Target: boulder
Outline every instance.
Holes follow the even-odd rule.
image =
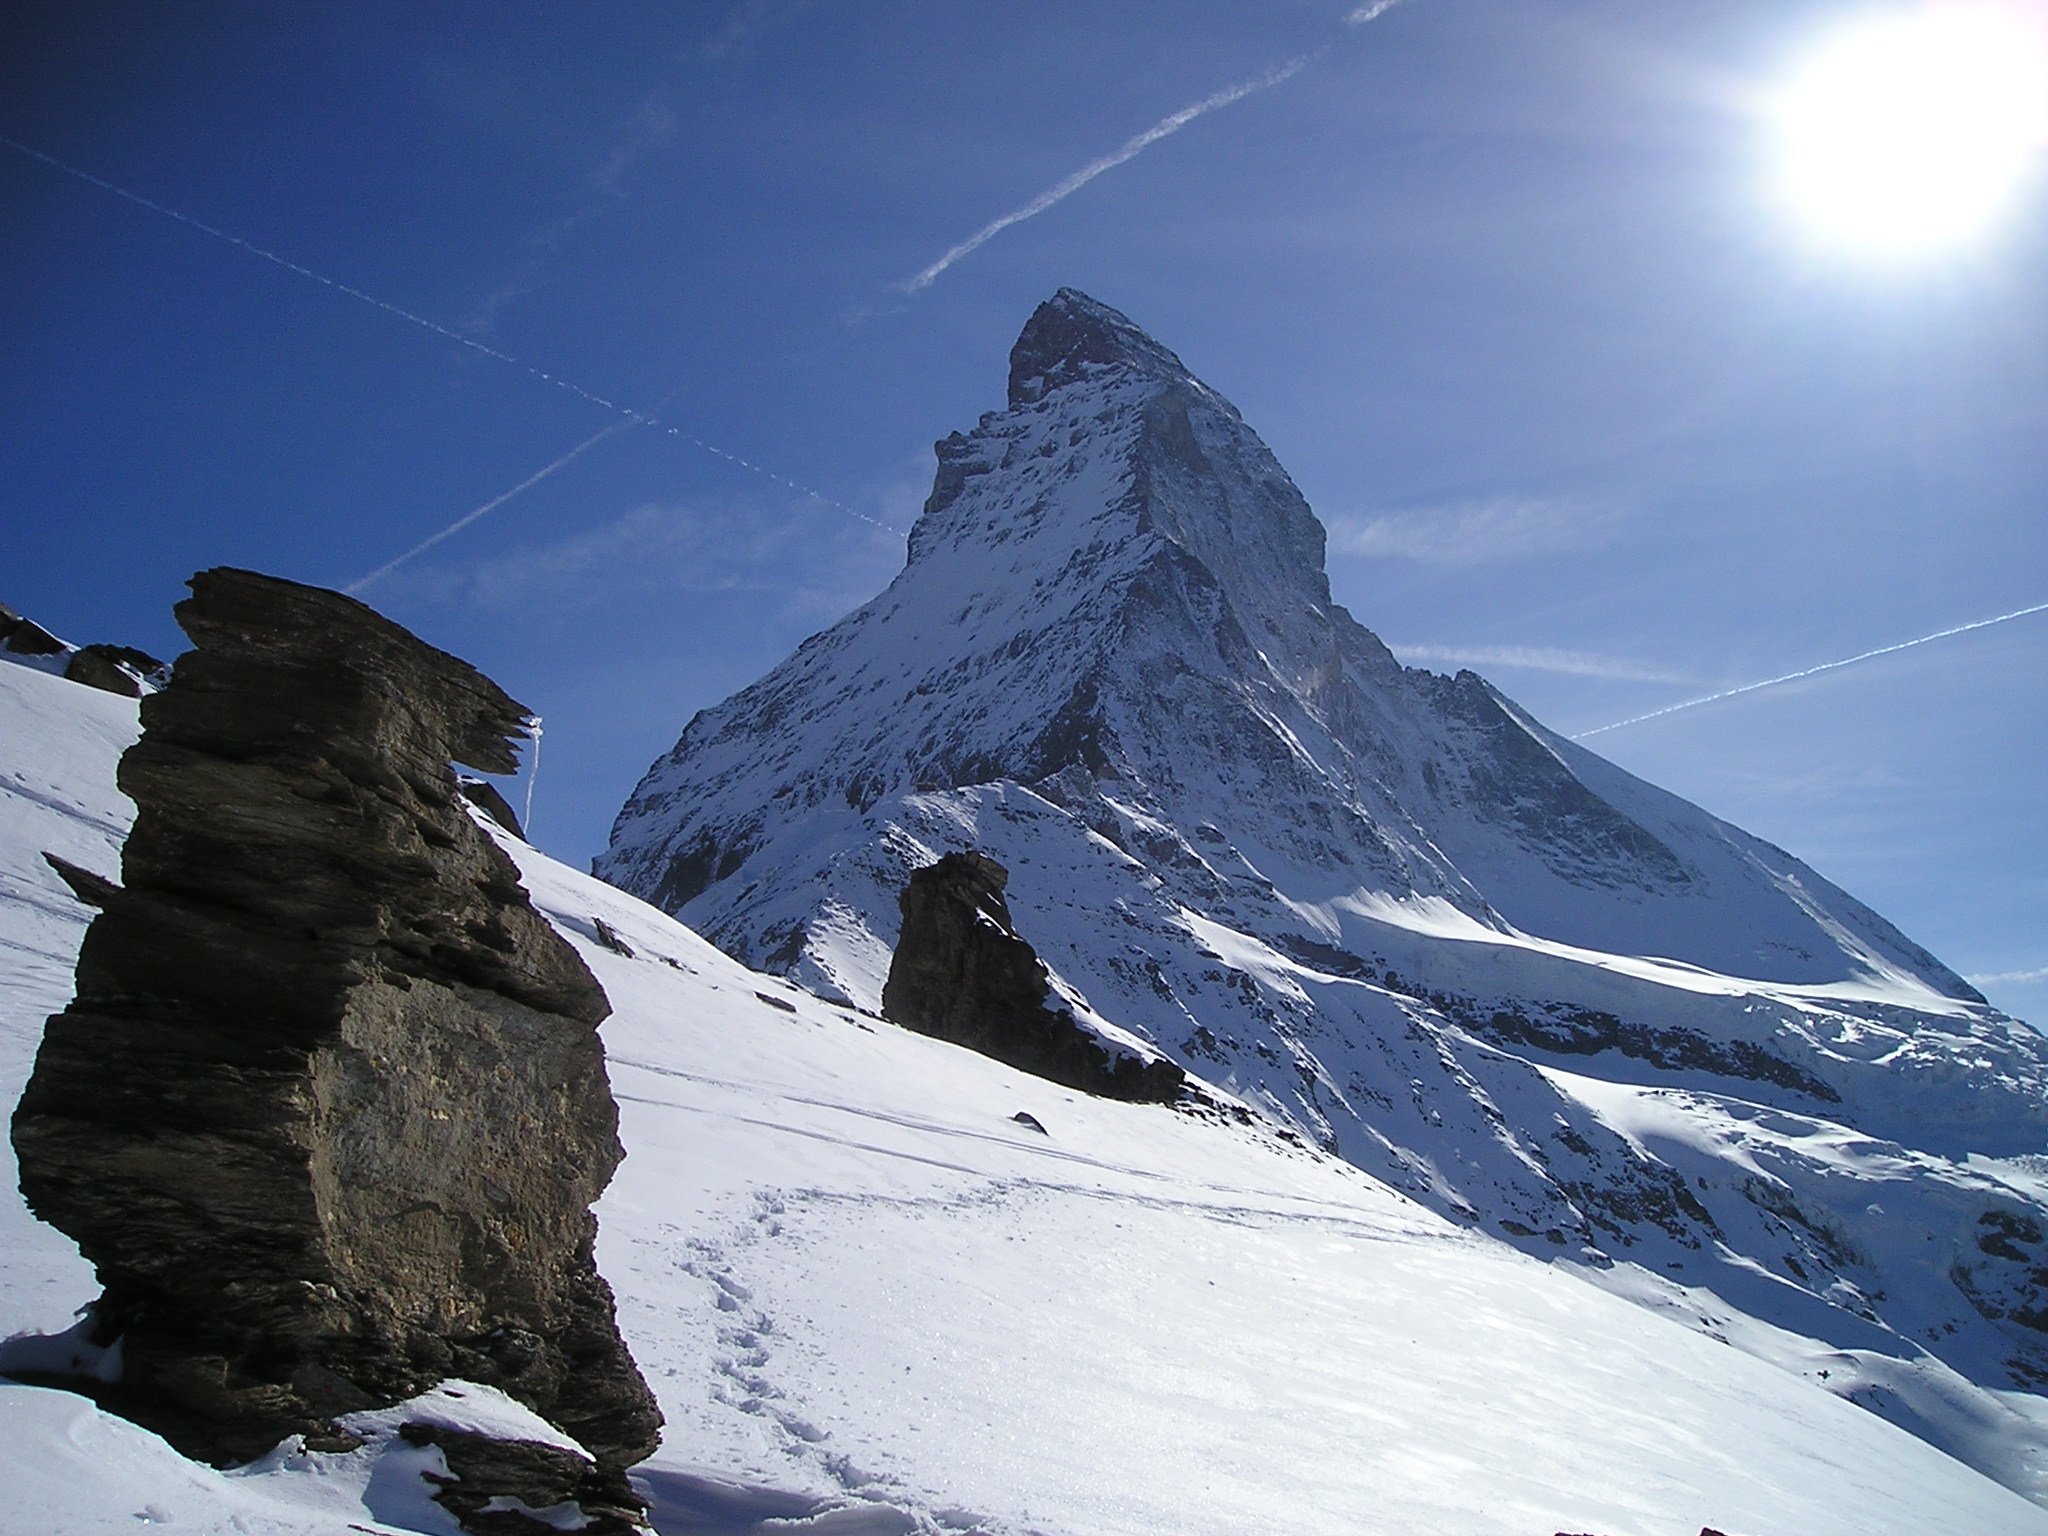
[[[473,775],[461,774],[457,776],[458,790],[466,800],[502,828],[524,842],[525,835],[517,814],[496,786],[487,780]]]
[[[167,667],[160,660],[138,649],[94,642],[80,648],[68,657],[63,675],[69,680],[128,697],[141,697],[146,692],[162,686],[167,679]]]
[[[61,654],[66,648],[64,643],[34,621],[26,618],[5,605],[0,605],[0,648],[18,655],[49,656]]]
[[[1016,933],[1005,899],[1008,871],[993,859],[972,851],[952,853],[913,874],[899,901],[903,925],[882,996],[884,1016],[913,1030],[969,1047],[1021,1070],[1091,1094],[1143,1102],[1171,1102],[1179,1096],[1185,1074],[1173,1062],[1113,1050],[1065,1009],[1049,1007],[1049,974],[1030,944]]]
[[[121,873],[83,942],[72,1005],[51,1019],[12,1127],[24,1194],[37,1214],[74,1236],[105,1287],[93,1313],[97,1342],[119,1342],[123,1373],[101,1398],[194,1457],[243,1460],[298,1432],[314,1446],[347,1444],[335,1416],[403,1401],[448,1376],[498,1386],[587,1447],[618,1498],[631,1504],[622,1469],[653,1450],[661,1417],[617,1330],[611,1292],[595,1268],[593,1204],[623,1155],[597,1027],[610,1005],[580,958],[531,907],[512,863],[468,815],[450,761],[501,774],[516,766],[510,738],[528,713],[490,680],[348,597],[244,571],[199,573],[176,616],[196,647],[141,708],[145,734],[121,761],[119,784],[139,807]]]

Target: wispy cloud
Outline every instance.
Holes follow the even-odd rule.
[[[1622,518],[1618,508],[1576,500],[1523,497],[1499,497],[1381,513],[1331,517],[1327,524],[1331,551],[1339,554],[1453,565],[1477,564],[1586,547],[1608,541]]]
[[[787,19],[806,8],[806,0],[740,0],[702,45],[705,56],[721,61],[740,59],[752,53],[766,35]]]
[[[625,203],[629,192],[631,176],[638,166],[674,137],[679,125],[675,112],[657,97],[649,97],[633,112],[618,138],[583,177],[592,195],[587,201],[535,229],[525,237],[526,254],[515,271],[474,307],[464,323],[466,329],[480,333],[492,332],[506,307],[539,290],[546,282],[556,254],[576,229]]]
[[[1498,667],[1603,679],[1683,685],[1697,680],[1662,667],[1629,659],[1564,648],[1512,645],[1453,646],[1390,643],[1390,647],[1405,661],[1417,664],[1479,668]]]
[[[1326,47],[1284,63],[1260,75],[1222,89],[1166,117],[1126,141],[1115,150],[1076,171],[1020,207],[993,220],[901,284],[900,291],[914,295],[928,287],[949,268],[1005,229],[1045,212],[1103,174],[1133,158],[1152,145],[1177,132],[1200,117],[1290,79],[1328,51]]]
[[[395,596],[502,613],[542,607],[561,612],[612,611],[652,601],[672,606],[681,594],[760,593],[763,607],[835,617],[873,592],[878,571],[900,559],[900,542],[835,522],[821,530],[814,520],[792,519],[785,509],[739,503],[641,504],[592,529],[500,550],[464,565],[396,574],[389,580]],[[807,584],[790,576],[793,571],[828,572],[827,579]],[[820,559],[820,544],[831,543],[834,558]]]
[[[1350,26],[1358,26],[1375,20],[1401,3],[1401,0],[1368,0],[1368,3],[1358,5],[1346,16],[1346,24]]]
[[[343,281],[6,136],[0,134],[0,146],[10,148],[53,169],[162,216],[391,317],[397,318],[477,354],[493,359],[550,387],[710,454],[814,502],[885,531],[901,534],[866,513],[776,471],[694,435],[681,426],[666,424],[652,414],[597,393],[568,378],[370,292]],[[466,517],[471,521],[534,482],[536,476]],[[608,434],[601,432],[572,451],[572,456]],[[551,473],[565,461],[559,460],[539,473]]]
[[[1969,975],[1964,978],[1975,986],[1996,986],[2048,982],[2048,966],[2032,969]]]

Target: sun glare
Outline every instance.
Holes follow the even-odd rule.
[[[2048,0],[1928,0],[1918,5],[1878,13],[1827,38],[1795,70],[1772,103],[1780,137],[1779,190],[1799,218],[1831,243],[1874,254],[1913,257],[1958,245],[1991,229],[2037,173],[2048,142]]]

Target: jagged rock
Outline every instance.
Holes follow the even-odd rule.
[[[120,888],[116,883],[45,850],[43,859],[83,904],[99,909],[104,908],[112,898],[118,895]]]
[[[63,675],[69,680],[127,697],[142,697],[145,692],[162,686],[167,679],[167,666],[162,661],[136,648],[94,643],[81,647],[68,658]]]
[[[0,604],[0,647],[19,655],[44,656],[60,654],[66,649],[64,643],[45,629],[4,604]]]
[[[593,917],[592,922],[596,941],[609,951],[631,959],[636,953],[629,942],[614,928],[602,919]]]
[[[1004,896],[1008,875],[1002,864],[975,852],[958,852],[914,873],[900,899],[902,930],[882,996],[884,1016],[914,1030],[969,1047],[1019,1069],[1089,1093],[1143,1102],[1170,1102],[1179,1095],[1184,1073],[1170,1061],[1111,1052],[1067,1010],[1047,1007],[1050,987],[1046,969],[1029,943],[1016,934]]]
[[[167,689],[142,700],[143,737],[121,761],[120,786],[139,806],[122,876],[83,942],[74,1003],[51,1020],[13,1126],[23,1192],[36,1212],[75,1237],[106,1288],[95,1310],[99,1343],[119,1338],[125,1370],[104,1400],[197,1457],[245,1459],[292,1433],[332,1437],[334,1415],[402,1400],[451,1375],[498,1387],[557,1424],[614,1470],[654,1447],[660,1416],[617,1331],[611,1293],[593,1265],[594,1202],[622,1155],[597,1027],[610,1006],[593,976],[530,906],[512,864],[466,813],[449,762],[506,773],[524,710],[485,677],[345,596],[241,571],[202,571],[176,616],[194,642]]]
[[[495,785],[484,779],[471,775],[457,775],[458,790],[465,798],[498,825],[524,841],[524,832],[516,813]]]
[[[646,1530],[643,1506],[620,1468],[598,1463],[562,1448],[533,1441],[496,1439],[435,1424],[414,1422],[399,1427],[399,1437],[412,1445],[438,1447],[451,1475],[425,1474],[437,1487],[433,1497],[475,1536],[551,1536],[567,1528],[587,1536],[633,1536]]]

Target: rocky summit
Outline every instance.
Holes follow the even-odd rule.
[[[506,773],[525,711],[486,678],[345,596],[243,571],[202,571],[176,616],[194,643],[166,689],[142,701],[143,737],[121,760],[120,787],[138,806],[117,889],[104,891],[78,963],[76,1000],[50,1022],[13,1126],[23,1192],[37,1213],[75,1237],[105,1287],[91,1320],[99,1344],[119,1347],[120,1373],[103,1398],[192,1455],[245,1459],[296,1433],[332,1449],[335,1417],[400,1402],[449,1377],[495,1386],[552,1421],[591,1453],[580,1460],[528,1447],[546,1488],[575,1484],[620,1521],[636,1506],[620,1470],[654,1448],[660,1416],[614,1324],[612,1295],[593,1264],[594,1202],[622,1156],[597,1027],[610,1005],[583,962],[531,907],[507,856],[471,819],[450,763]],[[500,1468],[509,1454],[467,1447],[448,1461]],[[479,1507],[512,1487],[466,1490]]]
[[[1274,456],[1228,402],[1122,314],[1066,289],[1035,311],[1011,351],[1006,407],[937,443],[937,477],[894,583],[750,687],[695,717],[621,810],[599,873],[677,914],[737,957],[863,1007],[878,1005],[902,922],[897,899],[912,871],[971,848],[1008,870],[1007,907],[1049,969],[1049,985],[1091,1030],[1136,1040],[1438,1211],[1596,1275],[1644,1303],[1725,1333],[1691,1298],[1708,1289],[1734,1312],[1967,1391],[2048,1384],[2048,1329],[2039,1304],[2048,1229],[2048,1046],[1883,919],[1790,855],[1625,772],[1544,726],[1479,676],[1408,669],[1330,597],[1321,525]],[[1869,1392],[1868,1405],[1927,1431],[1896,1393]]]

